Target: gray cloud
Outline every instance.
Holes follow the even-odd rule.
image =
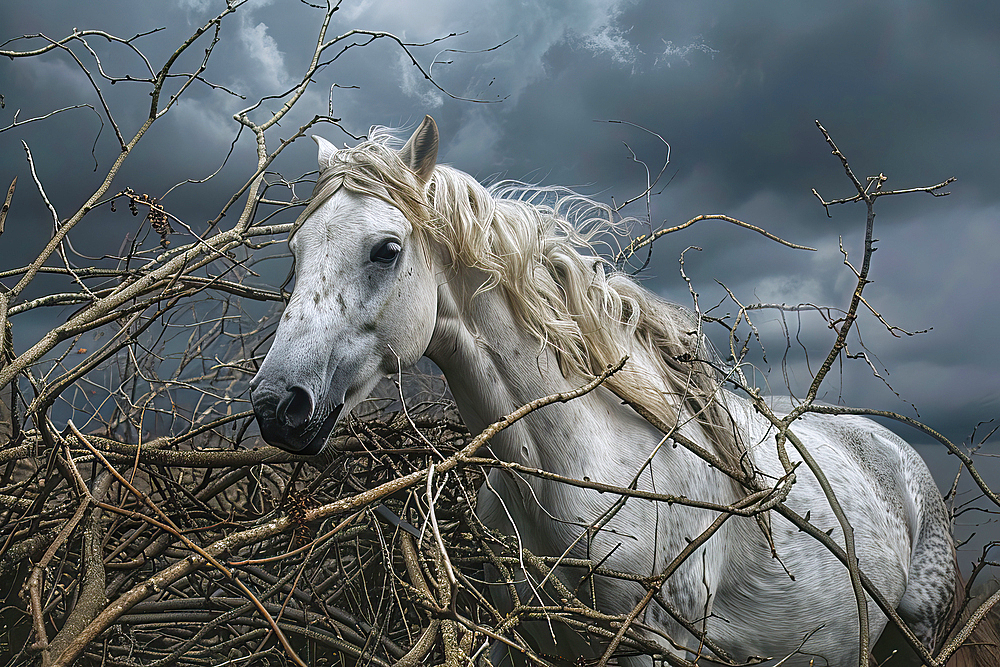
[[[408,125],[431,111],[442,129],[442,159],[483,179],[498,175],[575,186],[602,199],[619,201],[641,190],[646,176],[624,145],[657,168],[664,150],[656,138],[631,127],[593,121],[619,118],[651,128],[671,143],[670,185],[652,203],[652,222],[675,224],[700,213],[727,213],[819,250],[813,254],[792,251],[720,222],[708,222],[657,243],[645,285],[687,303],[676,259],[688,244],[705,248],[688,254],[686,267],[707,305],[723,300],[719,279],[742,299],[846,305],[852,286],[837,245],[840,236],[853,258],[859,256],[865,213],[859,206],[836,207],[830,220],[809,191],[814,186],[827,198],[851,195],[851,186],[812,123],[820,118],[863,176],[885,172],[888,187],[924,186],[957,175],[951,197],[937,200],[925,195],[879,201],[871,302],[891,323],[928,334],[896,340],[872,317],[863,322],[863,335],[900,400],[860,361],[848,363],[826,399],[902,411],[915,402],[926,420],[956,440],[1000,412],[1000,360],[990,334],[998,329],[998,143],[1000,11],[995,3],[838,3],[834,4],[625,1],[490,3],[438,0],[431,2],[346,2],[330,26],[330,36],[355,28],[386,30],[414,43],[464,33],[413,52],[449,92],[494,103],[458,102],[429,85],[393,44],[385,40],[347,51],[315,77],[315,86],[284,124],[285,136],[314,114],[326,112],[332,84],[334,113],[356,134],[373,124]],[[159,194],[186,178],[203,178],[219,167],[237,130],[231,115],[263,95],[285,92],[307,64],[317,29],[318,14],[299,2],[255,2],[225,26],[206,77],[250,98],[248,102],[207,86],[195,86],[169,118],[156,125],[114,185]],[[0,243],[0,270],[21,263],[43,245],[52,223],[30,184],[20,140],[28,141],[59,214],[67,215],[97,183],[91,149],[100,123],[92,111],[78,108],[50,121],[0,133],[0,185],[19,175],[16,205]],[[163,25],[166,30],[138,41],[154,63],[160,61],[221,3],[187,0],[163,3],[106,2],[98,14],[88,3],[50,0],[4,4],[0,11],[3,38],[39,31],[56,38],[76,28],[100,27],[125,36]],[[64,54],[0,64],[1,125],[67,105],[97,102],[91,90]],[[246,179],[253,152],[246,136],[216,180],[172,192],[170,209],[196,225],[215,216],[232,187]],[[103,212],[89,220],[76,246],[85,252],[113,252],[139,221]],[[147,112],[148,98],[134,84],[103,85],[126,135],[135,130]],[[783,336],[778,315],[762,312],[755,320],[766,334],[771,387],[782,387]],[[109,72],[141,74],[141,61],[125,49],[92,40]],[[301,141],[276,168],[295,175],[313,168],[313,146]],[[833,339],[821,321],[803,315],[800,337],[820,349]],[[805,359],[792,347],[786,366],[798,392],[808,380]],[[94,153],[103,168],[118,149],[107,122]],[[349,139],[328,126],[319,131],[340,144]],[[507,40],[503,48],[476,53]]]

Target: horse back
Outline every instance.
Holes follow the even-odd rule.
[[[812,414],[805,414],[791,427],[825,473],[852,527],[860,566],[928,649],[938,645],[952,605],[957,574],[948,513],[940,493],[923,459],[898,435],[870,419],[853,415]],[[824,531],[833,529],[831,536],[843,545],[843,533],[815,477],[803,463],[796,472],[798,480],[788,502],[790,506]],[[762,438],[754,449],[756,462],[764,469],[776,469],[774,436]],[[791,552],[826,551],[820,544],[798,534]],[[875,638],[887,620],[873,604],[869,603],[869,623]],[[841,586],[847,586],[847,569],[838,563],[833,565]],[[786,411],[791,407],[786,399],[773,401],[775,411]],[[789,443],[789,457],[794,461],[800,458]],[[853,595],[848,589],[847,601],[853,606]],[[808,560],[802,556],[798,565],[805,566]]]

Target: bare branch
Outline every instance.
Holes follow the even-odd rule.
[[[6,197],[3,204],[0,208],[0,236],[3,233],[6,219],[17,181],[17,177],[15,176],[8,189]]]
[[[667,228],[663,228],[649,235],[639,235],[615,257],[615,262],[620,262],[641,248],[654,242],[664,235],[682,230],[704,220],[722,220],[730,223],[756,232],[774,241],[791,248],[803,250],[816,251],[814,248],[793,243],[780,238],[761,228],[756,226],[725,215],[716,214],[698,215],[682,224]]]

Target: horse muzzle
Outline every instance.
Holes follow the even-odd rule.
[[[289,386],[282,391],[258,386],[251,389],[251,400],[262,437],[267,443],[292,453],[307,455],[317,455],[324,447],[343,410],[343,403],[334,407],[324,416],[317,412],[312,393],[306,388],[299,386]]]

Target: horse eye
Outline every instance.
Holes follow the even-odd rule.
[[[371,261],[385,264],[389,264],[395,261],[402,249],[400,243],[395,240],[386,240],[372,249],[370,256]]]

